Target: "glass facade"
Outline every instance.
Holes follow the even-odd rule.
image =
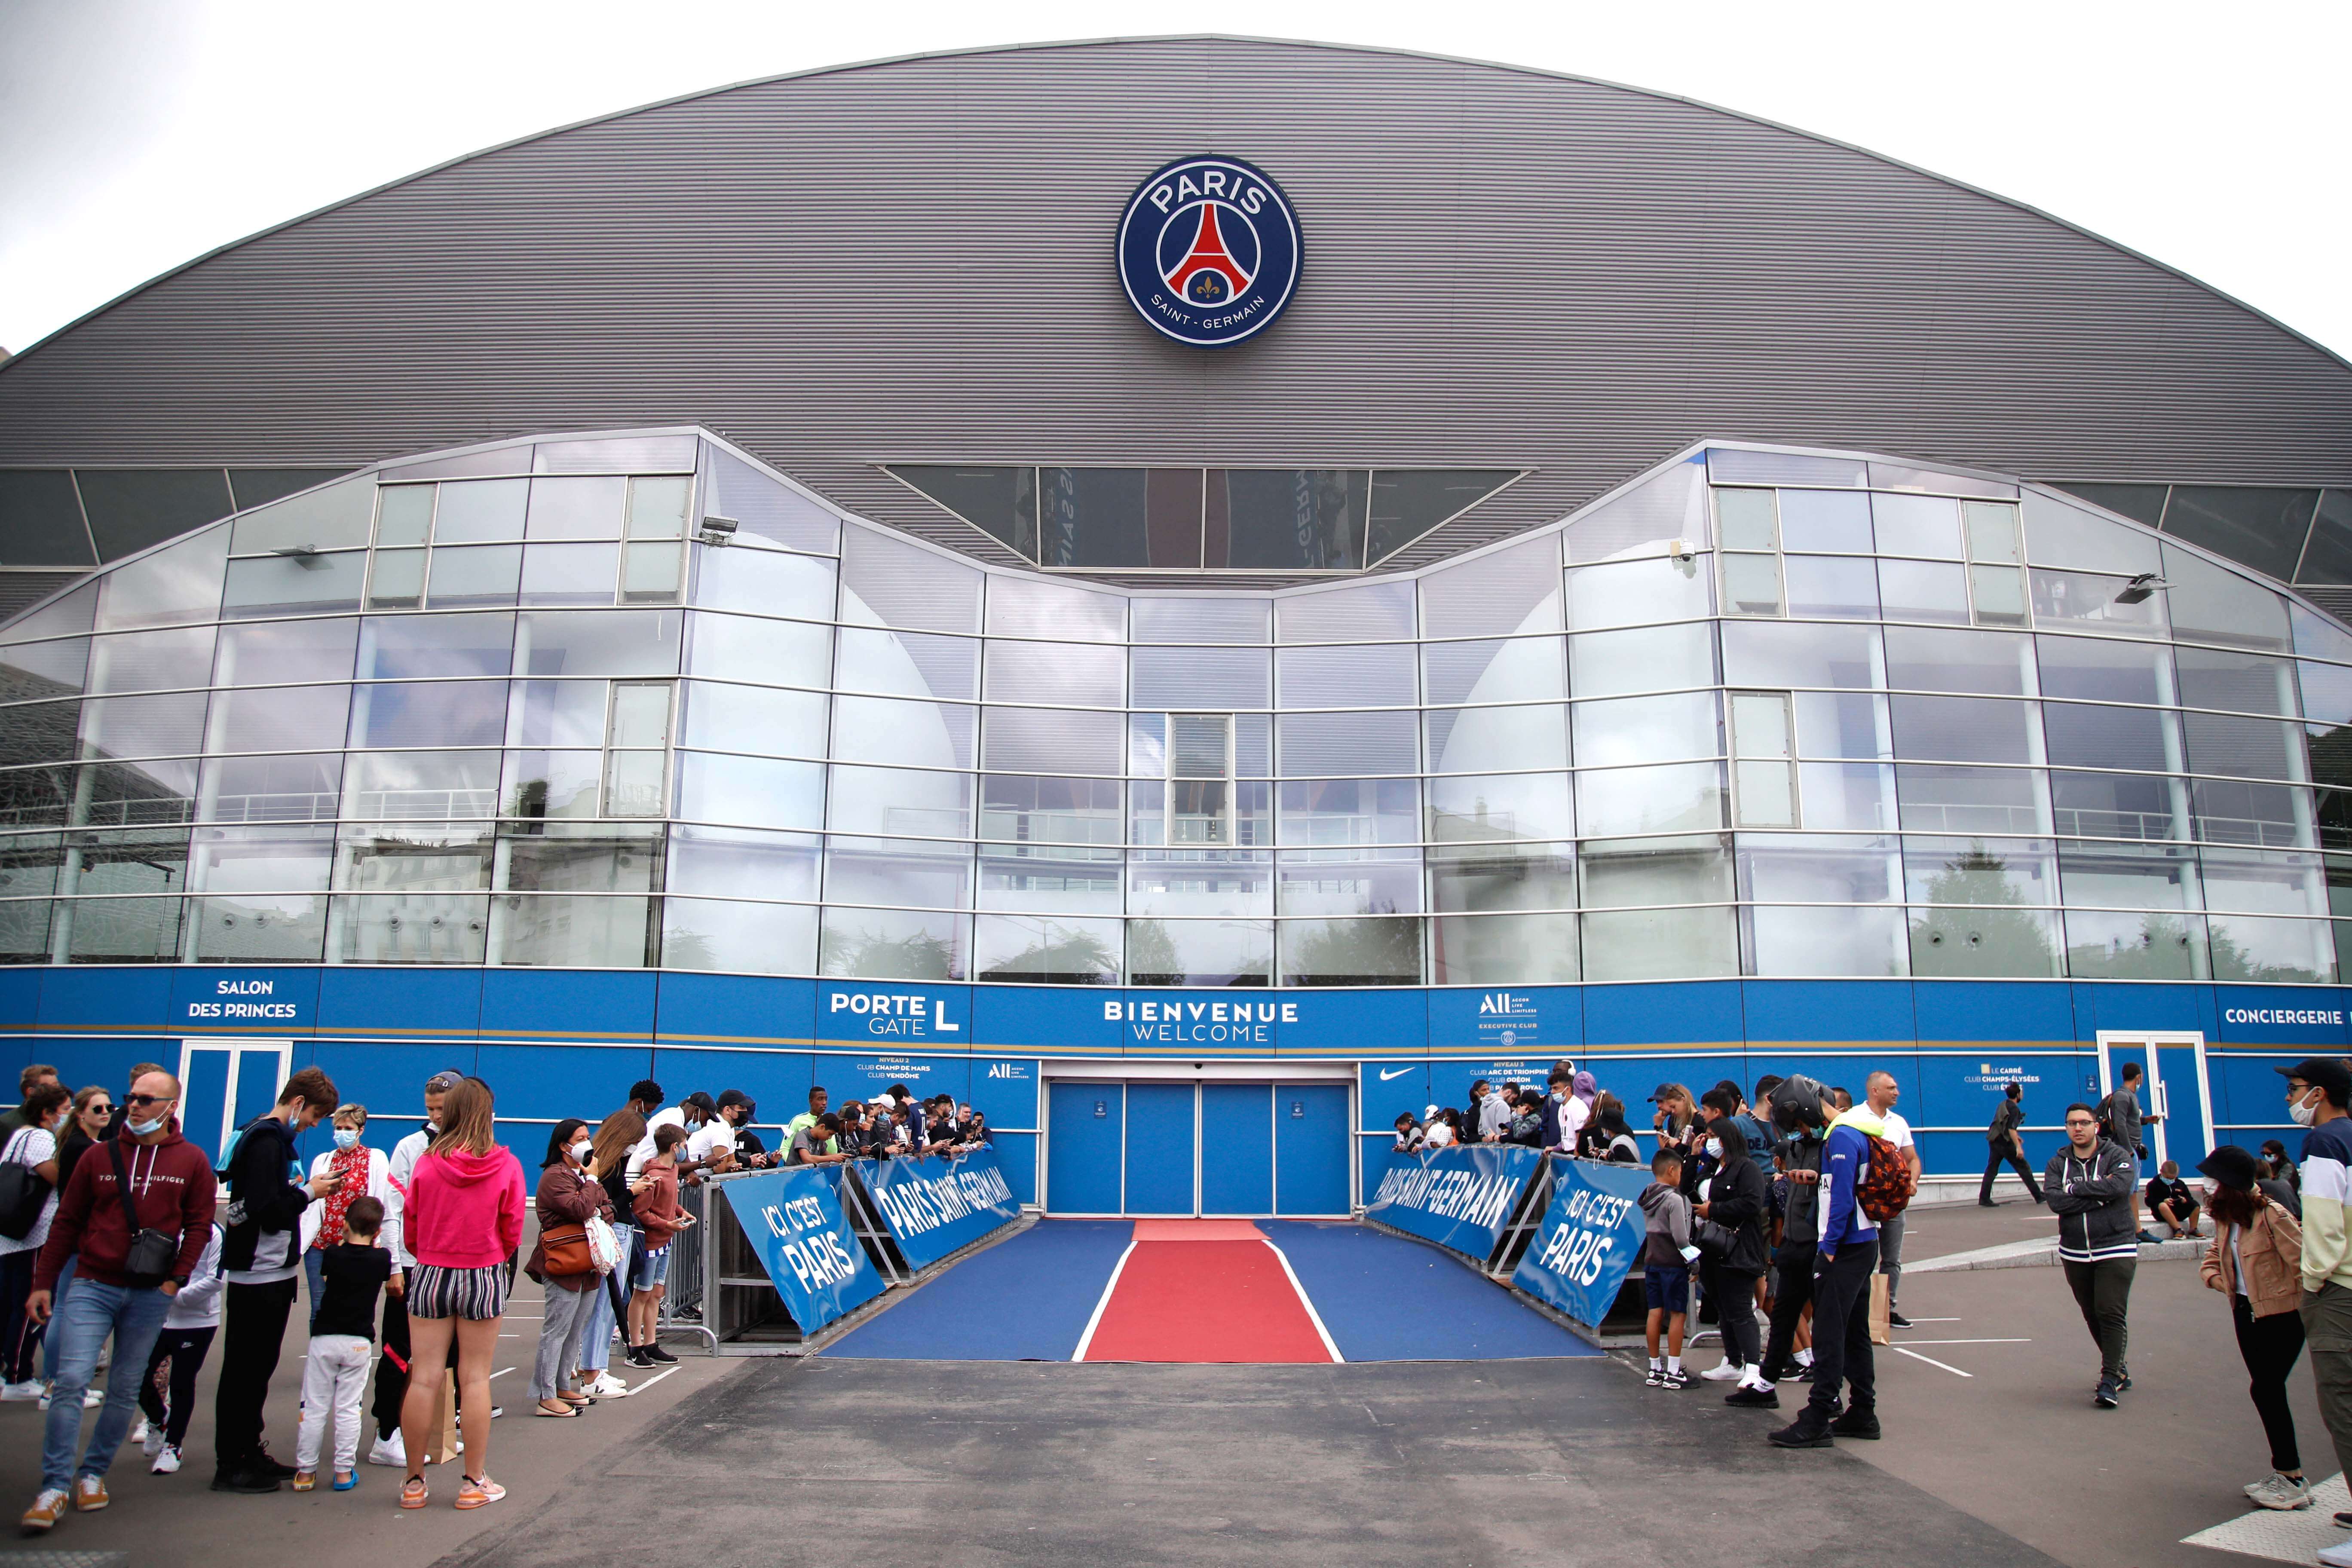
[[[1718,447],[1686,457],[1559,525],[1422,573],[1272,594],[1121,591],[978,566],[835,513],[708,437],[659,434],[505,445],[404,461],[247,510],[133,557],[0,630],[0,953],[14,963],[219,962],[575,966],[1097,985],[1499,985],[1731,976],[2089,977],[2334,982],[2352,912],[2352,633],[2200,549],[2045,489],[1833,454]],[[923,475],[966,509],[1001,508],[1031,549],[1080,515],[1124,518],[1120,559],[1199,567],[1211,519],[1281,511],[1300,551],[1337,538],[1349,564],[1488,479],[1398,470],[1041,469]],[[733,543],[705,542],[709,516],[737,521]]]

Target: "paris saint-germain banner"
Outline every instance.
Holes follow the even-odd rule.
[[[1652,1179],[1648,1168],[1554,1157],[1552,1194],[1538,1235],[1513,1273],[1512,1283],[1581,1323],[1597,1327],[1613,1304],[1643,1245],[1645,1223],[1638,1199]]]
[[[727,1199],[743,1232],[803,1332],[812,1332],[882,1293],[885,1285],[850,1226],[836,1190],[837,1175],[821,1167],[802,1167],[723,1180],[712,1184]]]
[[[1367,1217],[1485,1261],[1493,1252],[1521,1196],[1544,1158],[1539,1151],[1518,1145],[1454,1145],[1422,1153],[1393,1152],[1365,1207]]]
[[[983,1149],[960,1157],[856,1162],[855,1168],[909,1267],[919,1269],[1020,1218],[1020,1206],[992,1152]]]

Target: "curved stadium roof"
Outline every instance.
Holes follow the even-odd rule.
[[[1553,520],[1704,437],[1856,447],[2055,479],[2316,487],[2352,484],[2352,365],[2192,279],[2033,210],[1825,139],[1666,95],[1509,67],[1324,45],[1193,37],[1026,47],[852,66],[726,88],[538,135],[440,166],[210,254],[83,319],[0,368],[0,467],[335,467],[537,431],[698,423],[856,512],[1004,565],[1012,552],[883,473],[883,462],[1380,466],[1533,470],[1392,562],[1409,568]],[[1136,182],[1172,156],[1208,150],[1250,159],[1284,185],[1307,232],[1306,282],[1277,329],[1214,354],[1164,342],[1126,306],[1110,271],[1111,226]]]

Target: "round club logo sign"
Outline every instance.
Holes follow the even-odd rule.
[[[1117,260],[1122,286],[1134,309],[1162,335],[1191,346],[1213,348],[1241,342],[1263,331],[1282,312],[1297,288],[1304,250],[1295,212],[1279,188],[1256,168],[1235,159],[1202,155],[1171,163],[1145,180],[1128,203],[1118,232]]]

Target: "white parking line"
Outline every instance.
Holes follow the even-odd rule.
[[[1268,1237],[1265,1241],[1280,1263],[1284,1272],[1332,1362],[1344,1364],[1345,1359],[1340,1353],[1318,1313],[1281,1248]]]
[[[1138,1245],[1132,1238],[1119,1257],[1090,1316],[1070,1360],[1074,1363],[1083,1362],[1108,1304],[1116,1289],[1126,1263]]]
[[[1931,1339],[1911,1340],[1906,1342],[1915,1345],[1945,1345],[2032,1342],[2031,1338],[1985,1338],[1981,1339],[1962,1339],[1935,1340]]]
[[[1924,1356],[1899,1346],[1889,1346],[1901,1353],[1964,1378],[1972,1379],[1972,1374],[1932,1358]]]
[[[489,1376],[492,1381],[499,1376],[504,1375],[516,1369],[513,1366],[494,1371]]]

